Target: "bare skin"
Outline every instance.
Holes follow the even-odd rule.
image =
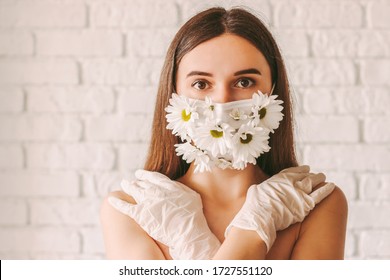
[[[225,240],[224,233],[227,226],[245,202],[247,190],[253,184],[258,184],[269,178],[258,166],[250,165],[244,170],[215,169],[211,172],[195,173],[192,164],[187,173],[178,180],[199,193],[202,199],[204,214],[210,229],[223,244],[213,259],[343,259],[344,250],[347,214],[347,203],[343,193],[337,186],[334,191],[313,209],[303,222],[294,224],[284,230],[277,233],[276,241],[267,254],[265,245],[256,232],[233,228]],[[224,34],[201,44],[185,55],[179,65],[176,84],[178,93],[192,98],[203,99],[208,95],[215,102],[226,102],[251,98],[252,94],[258,90],[268,94],[272,87],[270,68],[262,53],[243,38],[230,34]],[[165,245],[154,240],[133,220],[113,208],[106,199],[103,203],[101,211],[101,219],[107,255],[111,259],[171,259],[168,249]],[[115,192],[110,194],[131,203],[135,203],[132,197],[122,192]]]
[[[240,259],[344,259],[344,249],[347,214],[347,203],[343,193],[337,186],[332,193],[313,209],[303,222],[294,224],[282,231],[277,232],[277,237],[269,252],[265,254],[264,244],[260,243],[256,233],[242,230],[233,231],[228,235],[234,240],[233,244],[240,245],[239,252],[248,252],[248,248],[255,250],[249,256],[245,256]],[[107,258],[112,259],[171,259],[167,246],[152,239],[134,220],[114,209],[105,198],[101,210],[101,219],[106,248]],[[238,200],[228,208],[211,202],[204,202],[204,214],[211,230],[221,242],[225,242],[223,235],[227,225],[242,205],[242,200]],[[121,191],[109,194],[131,203],[136,204],[133,198]],[[248,244],[239,244],[245,240]],[[249,247],[244,250],[245,246]]]

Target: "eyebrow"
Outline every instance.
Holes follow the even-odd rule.
[[[250,68],[250,69],[241,70],[234,73],[234,76],[236,76],[244,74],[256,74],[261,75],[261,73],[258,69],[254,68]]]
[[[248,68],[250,69],[246,69],[238,71],[234,73],[234,76],[238,76],[244,74],[254,74],[261,75],[261,73],[258,69],[252,68]],[[211,77],[214,76],[210,73],[201,71],[192,71],[186,75],[187,78],[191,76],[207,76]]]

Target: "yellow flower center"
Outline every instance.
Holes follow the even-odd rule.
[[[186,110],[184,109],[183,108],[181,116],[183,121],[187,122],[188,121],[190,120],[191,116],[191,112],[187,114]]]
[[[260,118],[261,119],[265,117],[266,113],[266,111],[267,111],[265,107],[263,108],[261,108],[258,113]]]
[[[223,131],[214,130],[210,130],[210,133],[212,137],[217,138],[221,138],[223,135]]]
[[[240,142],[243,144],[247,144],[251,142],[253,138],[252,134],[246,134],[246,139],[244,139],[240,137]]]

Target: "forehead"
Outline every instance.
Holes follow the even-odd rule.
[[[269,66],[263,54],[249,41],[239,36],[231,34],[224,34],[202,43],[197,46],[183,57],[179,64],[178,72],[188,72],[196,70],[214,73],[214,72],[230,74],[239,70],[251,68],[259,68],[263,74],[269,74],[270,72]]]

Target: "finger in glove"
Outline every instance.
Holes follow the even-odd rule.
[[[139,180],[143,181],[147,181],[155,185],[169,189],[172,187],[172,180],[170,179],[166,176],[158,172],[154,172],[140,169],[135,171],[135,177]]]
[[[310,167],[307,165],[303,165],[301,166],[292,167],[284,169],[279,173],[309,173],[310,171]]]
[[[321,173],[313,174],[314,173],[309,173],[309,175],[305,177],[305,178],[301,180],[296,182],[295,185],[298,188],[302,190],[306,193],[308,194],[311,193],[313,188],[319,184],[323,182],[325,182],[326,178],[325,174]]]
[[[132,196],[137,203],[139,203],[145,198],[146,190],[138,185],[137,182],[137,181],[130,182],[126,180],[122,180],[121,183],[121,187],[124,192],[130,196]]]
[[[135,205],[122,200],[112,196],[110,196],[109,198],[108,196],[108,201],[114,208],[122,213],[131,217],[133,216],[134,208]]]
[[[316,204],[317,204],[320,202],[331,193],[332,193],[335,187],[335,184],[333,183],[327,183],[327,184],[319,188],[315,191],[310,194]]]

